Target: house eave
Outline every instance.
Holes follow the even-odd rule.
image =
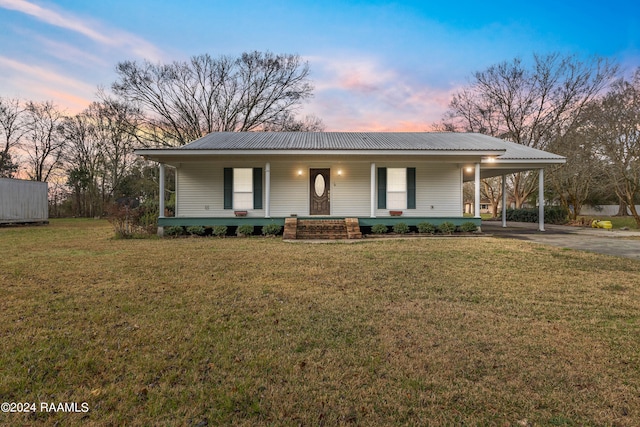
[[[154,161],[161,162],[165,159],[188,159],[212,157],[251,156],[266,156],[275,157],[282,156],[286,157],[295,156],[329,156],[352,157],[356,156],[379,157],[398,156],[443,157],[462,157],[495,158],[504,153],[505,149],[461,150],[341,150],[275,150],[271,149],[255,150],[205,150],[159,149],[141,149],[133,151],[135,154]]]

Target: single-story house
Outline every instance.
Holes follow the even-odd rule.
[[[164,217],[164,199],[160,206],[159,233],[165,226],[216,225],[237,226],[243,224],[258,226],[273,223],[284,225],[287,218],[357,219],[359,226],[369,226],[380,223],[390,226],[400,221],[412,226],[425,221],[437,225],[447,220],[456,224],[472,221],[480,225],[480,179],[529,170],[540,170],[540,193],[543,194],[543,169],[547,166],[564,163],[564,157],[481,134],[437,132],[214,132],[179,148],[139,149],[135,153],[160,164],[160,194],[164,194],[164,167],[169,166],[176,170],[176,204],[174,217]],[[466,181],[475,181],[475,218],[465,217],[462,184]],[[543,219],[541,215],[540,229],[544,230]]]

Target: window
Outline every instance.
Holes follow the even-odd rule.
[[[262,168],[224,168],[224,209],[246,210],[249,209],[262,209]]]
[[[240,209],[253,209],[253,170],[250,168],[233,168],[233,208],[237,210]]]
[[[416,209],[416,168],[378,168],[378,209]]]
[[[407,209],[407,176],[405,168],[387,168],[387,209]]]

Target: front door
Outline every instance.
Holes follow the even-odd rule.
[[[310,169],[310,215],[330,215],[330,169]]]

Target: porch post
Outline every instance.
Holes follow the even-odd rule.
[[[502,227],[505,228],[507,227],[506,220],[507,201],[506,190],[506,176],[504,173],[502,176]]]
[[[480,163],[476,163],[475,166],[475,198],[474,211],[474,215],[476,218],[480,218],[480,167]]]
[[[159,218],[165,218],[165,167],[163,163],[159,163]]]
[[[545,231],[544,224],[544,169],[541,168],[539,171],[539,231]]]
[[[268,161],[265,166],[265,201],[264,212],[265,218],[270,218],[270,164]]]
[[[376,167],[375,163],[371,163],[370,192],[370,215],[371,219],[376,217],[375,212],[376,203],[375,205],[376,190]]]

